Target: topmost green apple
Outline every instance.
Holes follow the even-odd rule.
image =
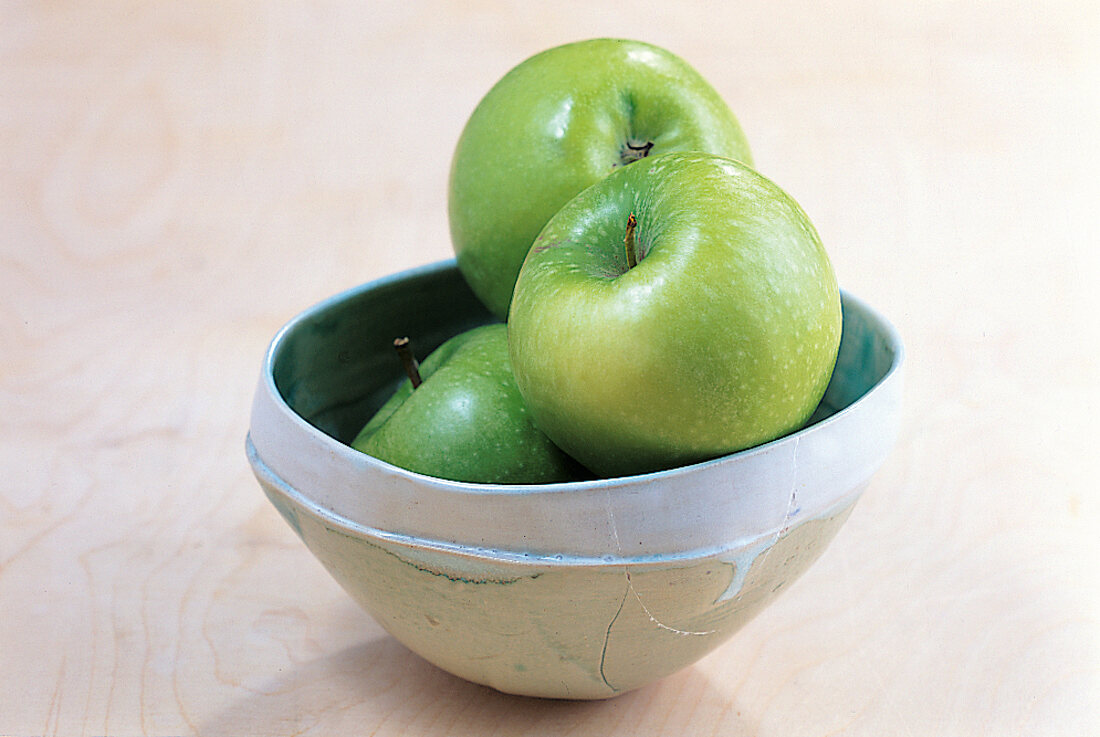
[[[475,109],[458,142],[449,178],[449,213],[451,234],[459,268],[474,292],[498,318],[507,316],[515,282],[528,250],[547,221],[574,196],[617,169],[647,156],[672,151],[699,151],[732,158],[751,165],[750,151],[739,124],[719,94],[690,66],[668,50],[630,40],[598,39],[564,45],[542,52],[515,67],[496,84]]]

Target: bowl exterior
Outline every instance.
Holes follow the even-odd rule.
[[[508,693],[548,698],[603,699],[641,687],[694,663],[730,637],[778,595],[816,560],[851,512],[854,496],[827,514],[711,554],[682,558],[600,562],[586,559],[498,556],[425,545],[414,540],[368,533],[331,516],[258,467],[257,475],[269,499],[331,575],[388,633],[418,655],[456,676]]]

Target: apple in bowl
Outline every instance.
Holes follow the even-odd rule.
[[[584,472],[534,425],[516,386],[508,356],[506,326],[498,323],[480,326],[456,335],[430,354],[421,366],[415,359],[407,337],[394,340],[408,377],[351,441],[352,447],[376,458],[418,473],[456,481],[527,484],[563,482],[585,478]]]
[[[841,335],[841,302],[836,277],[817,233],[801,208],[774,183],[738,161],[697,153],[672,153],[644,159],[614,173],[571,200],[542,230],[521,268],[509,317],[509,349],[519,389],[538,427],[565,451],[599,476],[628,476],[698,462],[773,440],[802,427],[820,402],[833,371]]]

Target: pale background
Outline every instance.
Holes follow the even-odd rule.
[[[0,3],[0,734],[744,735],[1074,735],[1100,732],[1100,492],[1096,487],[1100,407],[1100,147],[1100,11],[1093,1],[1074,2],[591,3]],[[558,703],[507,697],[441,673],[390,639],[335,585],[263,498],[242,451],[252,392],[266,344],[284,320],[328,295],[378,276],[451,256],[445,210],[449,158],[467,114],[498,77],[527,56],[557,43],[600,35],[639,37],[682,54],[714,84],[741,118],[760,169],[798,199],[818,226],[843,284],[895,321],[909,347],[905,414],[896,451],[820,562],[746,629],[703,661],[653,686],[604,703]]]

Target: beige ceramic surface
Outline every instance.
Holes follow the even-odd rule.
[[[20,735],[372,735],[391,737],[584,735],[681,737],[1100,734],[1100,519],[1095,439],[1100,436],[1100,273],[1096,203],[1100,201],[1100,12],[1095,2],[686,2],[639,5],[564,0],[557,3],[0,3],[0,554],[0,733]],[[260,492],[242,452],[260,356],[275,330],[304,306],[369,279],[450,256],[444,212],[449,152],[477,98],[510,66],[535,49],[600,33],[637,36],[687,56],[729,100],[744,126],[759,167],[798,198],[823,236],[843,285],[895,321],[909,348],[904,413],[897,446],[824,554],[767,609],[698,663],[647,687],[602,702],[557,702],[507,696],[446,674],[410,652],[346,595]]]
[[[341,585],[395,638],[433,663],[464,678],[509,693],[557,698],[602,699],[646,685],[690,665],[734,634],[817,558],[850,513],[851,503],[825,517],[718,554],[669,562],[572,565],[547,561],[528,562],[441,551],[363,535],[296,506],[274,486],[265,483],[266,490],[306,544]]]

